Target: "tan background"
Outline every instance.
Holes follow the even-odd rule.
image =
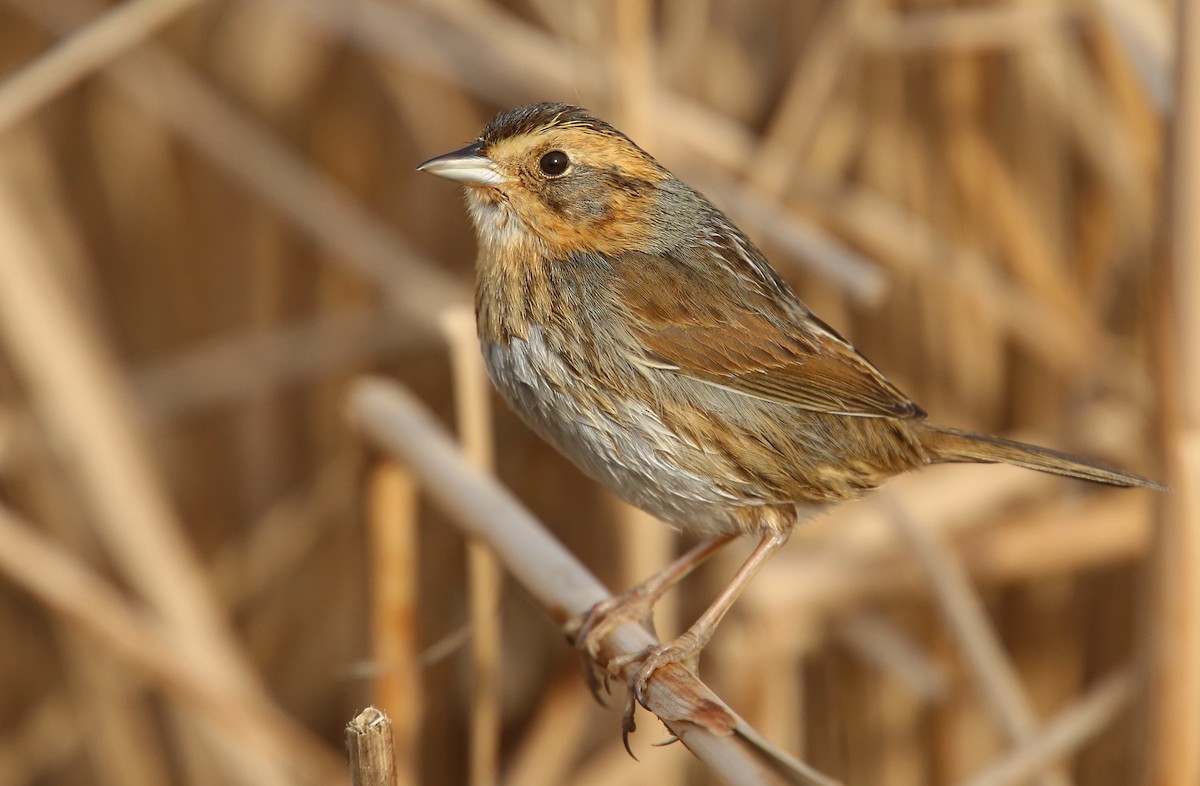
[[[372,659],[367,520],[376,456],[346,424],[346,386],[365,371],[402,380],[451,423],[454,382],[439,319],[443,305],[468,303],[475,243],[456,187],[413,171],[417,162],[467,143],[496,110],[539,99],[578,102],[602,114],[725,209],[756,240],[799,294],[940,422],[1024,437],[1163,477],[1158,418],[1165,378],[1154,362],[1154,318],[1163,314],[1164,118],[1170,106],[1174,8],[1157,0],[987,3],[877,0],[382,2],[145,0],[107,7],[83,0],[3,0],[0,12],[0,518],[4,561],[0,600],[0,784],[306,783],[338,771],[342,727],[392,670]],[[1012,748],[920,565],[883,506],[866,501],[805,528],[750,589],[703,658],[703,678],[768,737],[848,785],[960,784]],[[1110,674],[1146,674],[1161,569],[1151,557],[1152,494],[1098,489],[1001,467],[952,467],[899,480],[892,495],[916,523],[963,558],[1037,725],[1070,708]],[[594,706],[563,638],[510,583],[503,594],[499,780],[512,784],[710,783],[682,746],[649,748],[666,734],[644,713],[635,741],[641,765],[620,750],[618,715]],[[413,751],[404,767],[423,784],[467,783],[471,706],[464,543],[450,523],[426,504],[418,521],[416,620],[389,623],[411,652],[443,651],[414,675],[423,698],[388,708]],[[664,562],[677,544],[666,528],[622,507],[529,433],[496,401],[495,471],[612,588],[626,587]],[[1039,783],[1127,786],[1172,749],[1145,681],[1120,682],[1068,766]],[[659,624],[664,634],[700,611],[746,550],[740,545],[688,583]]]

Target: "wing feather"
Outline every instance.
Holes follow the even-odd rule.
[[[616,275],[618,298],[630,314],[634,335],[644,351],[642,360],[651,365],[758,398],[815,411],[865,417],[919,418],[926,413],[893,385],[848,342],[812,314],[743,237],[724,248],[712,243],[677,254],[630,253],[611,261]]]

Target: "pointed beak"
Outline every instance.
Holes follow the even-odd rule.
[[[482,143],[476,142],[459,150],[430,159],[417,167],[418,171],[422,171],[473,186],[494,186],[506,182],[506,178],[500,173],[495,162],[482,154]]]

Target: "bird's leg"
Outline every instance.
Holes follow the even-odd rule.
[[[745,587],[771,556],[786,543],[790,535],[790,530],[765,536],[721,593],[689,629],[673,641],[655,648],[644,655],[616,658],[610,665],[610,670],[617,670],[634,661],[641,661],[638,671],[631,683],[632,695],[641,701],[648,681],[655,671],[669,663],[687,663],[694,671],[699,654],[709,642],[716,628]]]
[[[706,540],[693,547],[665,567],[622,595],[609,597],[597,603],[587,612],[569,623],[567,633],[570,641],[583,654],[588,683],[599,701],[599,685],[592,667],[597,651],[597,642],[609,631],[626,622],[636,622],[653,631],[652,612],[655,603],[671,588],[722,547],[734,539],[735,535],[721,535]]]

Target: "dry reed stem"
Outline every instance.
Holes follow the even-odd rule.
[[[940,69],[934,87],[940,100],[944,126],[939,132],[938,150],[922,154],[917,129],[908,130],[902,105],[894,109],[901,119],[880,124],[882,129],[898,128],[899,146],[912,152],[899,158],[908,162],[928,155],[932,160],[927,166],[944,165],[964,187],[960,187],[962,206],[929,195],[927,204],[913,209],[930,211],[937,222],[951,226],[961,223],[980,227],[978,234],[990,238],[992,211],[990,200],[995,187],[981,161],[964,154],[975,146],[987,148],[983,116],[986,103],[985,80],[978,56],[953,50],[946,55],[946,68]],[[1002,323],[989,314],[981,313],[953,296],[943,296],[945,315],[927,322],[928,342],[936,362],[946,363],[952,395],[978,402],[978,411],[986,417],[998,408],[997,394],[1003,387],[1005,356]],[[893,190],[902,191],[905,180],[920,176],[915,166],[897,174]],[[988,264],[992,262],[979,254],[966,257],[962,264]],[[902,85],[891,88],[898,95],[903,93]],[[937,281],[934,292],[943,288]],[[929,402],[936,407],[940,401]]]
[[[836,634],[857,651],[863,659],[878,666],[881,671],[901,683],[923,703],[938,701],[945,697],[948,689],[948,677],[940,664],[916,642],[881,615],[867,611],[861,611],[846,616],[837,623]]]
[[[659,65],[665,81],[677,83],[693,72],[693,64],[706,53],[706,46],[711,39],[714,11],[714,4],[708,0],[664,0],[660,7],[661,20],[659,32]]]
[[[47,103],[154,34],[160,28],[185,11],[206,0],[130,0],[109,11],[57,44],[46,54],[23,66],[19,72],[7,77],[0,86],[0,133],[31,114]]]
[[[385,59],[402,61],[423,70],[430,70],[468,90],[501,103],[517,103],[537,97],[557,96],[586,103],[605,93],[597,74],[601,72],[534,28],[491,5],[473,7],[468,11],[443,9],[445,20],[433,9],[390,5],[370,0],[357,0],[351,12],[327,0],[276,0],[305,13],[314,21]],[[860,254],[800,217],[781,210],[765,211],[758,200],[740,196],[737,190],[730,192],[728,205],[738,220],[767,233],[789,260],[828,277],[866,303],[877,301],[882,282]],[[676,143],[710,161],[737,170],[745,165],[753,148],[750,133],[719,114],[660,86],[645,101],[656,111],[643,122],[654,131],[658,150],[670,150]]]
[[[1116,31],[1142,83],[1144,91],[1160,112],[1167,113],[1174,102],[1172,69],[1174,50],[1171,39],[1171,23],[1164,8],[1158,4],[1133,0],[1098,0],[1099,9],[1103,11]]]
[[[1073,575],[1098,566],[1136,560],[1147,553],[1150,540],[1152,499],[1151,494],[1107,491],[1079,503],[1067,502],[1061,505],[1045,504],[1032,511],[1021,511],[995,520],[985,531],[966,535],[960,542],[959,553],[976,581],[987,583],[1018,582],[1059,575]]]
[[[579,690],[579,674],[575,667],[550,680],[530,723],[510,761],[503,782],[507,786],[556,786],[571,781],[571,773],[594,707],[593,698]]]
[[[1025,6],[1020,4],[957,8],[927,8],[918,12],[877,14],[860,32],[861,43],[878,51],[895,52],[921,52],[949,49],[975,51],[1052,45],[1063,31],[1078,22],[1079,11],[1066,4],[1050,3],[1047,7]]]
[[[813,34],[814,42],[795,63],[783,96],[745,170],[746,180],[767,199],[778,200],[790,191],[792,174],[798,169],[809,141],[844,74],[848,64],[856,55],[855,39],[868,9],[864,0],[849,0],[829,10],[820,30]]]
[[[1123,208],[1122,213],[1127,231],[1140,238],[1151,236],[1154,201],[1151,182],[1138,167],[1133,152],[1136,148],[1128,142],[1128,131],[1116,118],[1111,100],[1089,69],[1080,45],[1058,47],[1052,68],[1046,58],[1024,58],[1017,63],[1028,75],[1027,82],[1036,99],[1042,103],[1048,113],[1074,140],[1080,153],[1107,184],[1108,192],[1120,196]]]
[[[741,606],[722,624],[723,635],[716,637],[704,653],[705,668],[720,675],[723,694],[742,707],[746,718],[768,738],[786,741],[788,751],[799,758],[807,759],[810,725],[821,729],[829,723],[823,707],[809,704],[810,662],[826,631],[802,611],[783,620],[756,613],[756,608]],[[724,586],[718,578],[730,576],[741,563],[744,552],[732,546],[715,555],[709,576],[718,580],[714,593]]]
[[[346,726],[345,737],[353,786],[398,786],[397,771],[391,721],[387,714],[374,707],[368,707],[356,715]]]
[[[988,526],[980,531],[955,532],[963,527],[963,522],[936,512],[920,521],[941,538],[956,537],[958,551],[973,579],[990,586],[1079,573],[1095,567],[1132,560],[1146,553],[1150,535],[1150,495],[1112,491],[1075,505],[1052,506],[999,518],[987,518]],[[920,569],[898,544],[878,544],[868,539],[863,542],[834,543],[810,553],[783,552],[749,589],[740,603],[769,618],[795,619],[806,614],[821,618],[848,611],[871,599],[893,597],[899,592],[919,594],[929,589]],[[872,521],[857,516],[840,519],[841,529],[865,531]],[[878,512],[883,506],[862,506]],[[979,509],[991,507],[983,501]]]
[[[34,394],[34,400],[62,449],[78,473],[82,487],[95,509],[100,536],[127,578],[162,616],[164,622],[188,647],[207,675],[236,687],[248,700],[265,701],[265,695],[225,623],[209,589],[204,572],[188,544],[146,452],[118,370],[94,327],[88,325],[55,279],[54,266],[27,229],[5,184],[0,182],[0,327],[10,352]]]
[[[1124,670],[1106,677],[1074,704],[1046,722],[1036,736],[1019,745],[1009,753],[965,781],[961,786],[1020,786],[1054,763],[1063,761],[1103,730],[1132,702],[1136,682],[1132,670]]]
[[[672,753],[678,753],[669,749],[665,751],[652,751],[659,754],[654,756],[643,755],[644,761],[634,760],[620,745],[603,749],[584,762],[574,774],[570,781],[571,786],[611,786],[616,783],[622,786],[658,786],[662,779],[669,777],[670,771],[674,766]]]
[[[785,122],[788,91],[823,67],[815,50],[834,36],[814,36],[805,26],[849,5],[839,0],[797,5],[783,2],[742,5],[690,0],[664,0],[658,4],[648,43],[643,30],[619,36],[614,5],[524,0],[520,3],[460,0],[453,10],[430,0],[412,4],[376,3],[385,17],[413,25],[399,33],[419,39],[390,52],[386,41],[394,32],[367,32],[381,42],[379,57],[355,52],[355,39],[328,34],[341,22],[313,30],[312,17],[290,2],[212,5],[187,16],[163,39],[219,91],[228,90],[228,102],[250,108],[289,133],[312,127],[304,142],[350,177],[380,215],[414,192],[387,174],[414,150],[441,151],[442,140],[466,139],[488,102],[512,104],[539,98],[564,98],[614,112],[613,119],[642,140],[636,109],[623,108],[618,95],[633,87],[645,97],[665,94],[680,101],[683,111],[674,114],[652,96],[649,111],[654,150],[695,185],[710,177],[714,185],[705,187],[756,238],[774,246],[779,256],[804,256],[808,218],[795,219],[796,207],[816,218],[816,263],[833,270],[834,285],[795,276],[807,299],[826,317],[864,343],[887,368],[928,384],[927,404],[948,387],[977,421],[1017,418],[1020,423],[1058,422],[1066,395],[1076,402],[1092,396],[1094,378],[1135,405],[1114,415],[1116,429],[1102,428],[1113,459],[1139,435],[1132,411],[1145,408],[1146,390],[1137,388],[1141,359],[1126,350],[1137,339],[1138,297],[1127,297],[1131,284],[1136,285],[1147,250],[1144,227],[1130,232],[1119,189],[1111,175],[1099,177],[1096,154],[1105,145],[1126,146],[1112,157],[1133,161],[1137,176],[1152,184],[1160,167],[1159,120],[1140,91],[1145,87],[1159,108],[1169,108],[1171,48],[1167,1],[1113,0],[1039,8],[1005,0],[983,7],[956,0],[944,9],[910,4],[893,14],[894,2],[873,8],[845,54],[841,79],[825,106],[804,116],[805,102],[792,98],[793,126]],[[197,525],[196,540],[208,548],[223,540],[211,580],[226,608],[236,608],[256,655],[269,668],[298,615],[329,614],[337,624],[357,624],[354,612],[294,608],[300,595],[280,590],[278,578],[304,566],[304,577],[328,581],[340,569],[336,549],[323,549],[298,562],[346,511],[324,503],[321,514],[306,514],[304,504],[322,505],[320,492],[289,494],[274,514],[259,516],[272,479],[293,485],[308,477],[330,441],[345,440],[327,414],[340,372],[375,363],[390,349],[437,348],[426,317],[408,318],[366,302],[373,293],[329,267],[301,280],[291,278],[290,256],[298,242],[291,228],[271,215],[271,203],[230,183],[218,169],[182,150],[140,108],[103,84],[68,93],[6,134],[13,179],[48,248],[88,299],[81,306],[98,314],[112,314],[118,350],[134,357],[155,357],[149,373],[134,377],[144,416],[152,419],[172,485]],[[727,658],[720,648],[738,637],[720,637],[706,659],[708,674],[723,673],[722,691],[773,739],[795,741],[775,731],[790,728],[786,721],[767,727],[762,711],[772,718],[789,713],[784,698],[815,717],[808,733],[813,755],[846,765],[848,777],[885,773],[899,784],[939,782],[945,772],[922,772],[920,765],[936,770],[938,735],[921,721],[918,735],[903,726],[917,700],[895,682],[862,678],[864,670],[838,670],[829,691],[865,699],[837,719],[811,712],[827,700],[825,684],[809,679],[815,689],[806,695],[789,684],[790,675],[751,684],[744,672],[805,657],[806,671],[827,668],[832,656],[819,637],[840,629],[827,623],[829,614],[855,610],[849,605],[883,597],[903,615],[921,607],[925,588],[911,559],[893,545],[874,546],[834,535],[828,544],[795,544],[750,591],[787,588],[758,607],[751,623],[770,627],[748,639],[768,651]],[[1061,634],[1031,626],[1021,619],[1046,586],[1061,590],[1071,573],[1139,558],[1147,543],[1149,497],[1142,494],[1085,494],[1079,505],[1051,498],[1044,485],[1007,495],[985,493],[946,523],[973,578],[986,583],[1038,582],[1034,587],[995,587],[1008,600],[1001,608],[1016,649],[1035,656],[1021,661],[1025,680],[1043,706],[1063,701],[1065,689],[1047,684],[1053,673],[1041,664],[1056,656],[1065,635],[1079,638],[1071,647],[1072,668],[1094,668],[1127,642],[1127,617],[1143,611],[1124,607],[1132,569],[1123,564],[1074,584],[1085,600],[1119,600],[1102,632],[1064,625]],[[8,436],[0,435],[0,463],[6,496],[55,531],[61,508],[43,505],[44,492],[30,492],[41,477],[62,469],[49,463],[34,418],[18,398],[1,405]],[[163,755],[195,786],[222,783],[222,762],[213,767],[212,743],[196,733],[190,711],[169,700],[166,712],[186,734],[168,742]],[[772,136],[779,152],[799,162],[785,174],[791,202],[770,199],[734,180]],[[600,755],[583,764],[586,783],[650,782],[688,757],[654,757],[644,767],[620,755]],[[1093,130],[1092,150],[1083,150],[1078,134],[1051,104],[1058,92],[1074,90],[1080,66],[1091,82],[1081,88],[1098,94],[1101,113],[1068,105],[1061,114],[1082,114],[1082,123],[1113,124],[1124,133]],[[976,714],[960,714],[941,754],[957,768],[979,766],[975,745],[987,738],[987,721]],[[1081,761],[1080,780],[1090,783],[1124,783],[1129,743],[1089,751]],[[307,708],[310,722],[326,690],[345,691],[347,686],[289,685],[290,675],[304,673],[289,658],[273,683],[290,706]],[[938,92],[941,82],[961,82],[960,70],[968,71],[976,94],[962,126],[940,124],[955,108],[956,95]],[[13,66],[13,54],[55,51],[19,23],[0,27]],[[458,211],[450,211],[437,227],[421,227],[431,254],[443,254],[462,221]],[[614,80],[614,57],[647,50],[657,75],[641,81],[633,67]],[[400,373],[423,376],[421,389],[447,393],[440,365],[433,371],[424,363],[434,355],[425,351]],[[431,758],[458,755],[462,743],[437,732],[446,716],[438,716],[424,740]],[[360,309],[349,315],[277,326],[263,324],[283,313],[304,321],[315,303],[318,310],[333,304]],[[253,321],[250,334],[200,346],[198,352],[179,353],[178,339],[241,331],[245,314]],[[978,187],[976,215],[964,216],[958,205],[939,206],[939,200],[955,201],[954,180]],[[1091,346],[1076,312],[1061,307],[1063,298],[1085,303],[1085,318],[1104,324],[1104,341]],[[179,313],[133,312],[127,308],[161,292],[172,308],[188,299]],[[1036,259],[1049,260],[1079,274],[1062,282],[1072,292],[1057,291]],[[63,751],[29,748],[20,765],[57,767]],[[14,669],[56,646],[51,638],[25,653],[16,648],[3,659]],[[8,693],[0,715],[13,704],[34,706],[37,686],[22,686]],[[34,13],[55,14],[72,3],[0,0],[1,5],[34,7]],[[521,470],[526,454],[540,464],[547,456],[518,439],[512,472]],[[312,667],[332,636],[322,643],[288,650]],[[353,16],[364,5],[333,0],[322,3],[330,15]],[[258,455],[228,460],[225,433],[238,444],[256,448]],[[194,230],[220,219],[222,241],[195,240]],[[94,717],[87,692],[78,692],[79,705],[66,723]],[[227,252],[254,260],[245,272],[222,264]],[[215,195],[247,209],[228,216],[210,203]],[[233,294],[211,310],[203,299],[232,284]],[[551,751],[567,758],[580,740],[573,735]],[[392,103],[380,95],[379,73],[387,74],[393,88]],[[529,485],[539,505],[554,501],[553,491]],[[909,768],[890,751],[911,742]],[[86,17],[68,14],[58,30],[75,29]],[[0,399],[13,391],[11,376],[0,373]],[[69,769],[73,773],[89,765],[80,762],[76,737]],[[1020,69],[1019,60],[1043,58],[1044,68]],[[368,175],[354,168],[374,161],[386,168]],[[201,260],[177,249],[193,247],[215,255]],[[517,17],[539,17],[557,37]],[[246,528],[245,539],[207,526]],[[20,616],[21,635],[37,637],[42,626],[25,626]],[[994,184],[984,175],[998,167],[1007,183]],[[505,734],[518,737],[524,730],[514,716]],[[839,738],[821,737],[824,724],[838,726]],[[134,6],[151,7],[143,1],[112,6],[111,15]],[[984,513],[1014,501],[1016,513]],[[1175,576],[1164,576],[1162,589],[1179,590]],[[444,671],[431,682],[430,690],[445,688]],[[957,475],[965,490],[974,485],[975,476]],[[177,238],[188,242],[157,249],[156,243]],[[963,142],[954,138],[964,127],[976,136]],[[857,528],[863,515],[836,519]],[[830,237],[832,252],[821,254],[821,237]],[[853,306],[883,303],[880,314]],[[71,538],[66,553],[87,553]],[[1003,199],[1027,202],[1013,213]],[[649,4],[633,1],[626,7],[640,13]],[[444,58],[423,71],[418,60]],[[1058,80],[1054,86],[1030,85],[1040,78]],[[1079,429],[1096,429],[1089,412]],[[890,659],[885,667],[898,675],[899,659]],[[88,735],[88,746],[103,745],[100,735]],[[1058,68],[1062,50],[1068,50],[1066,71]],[[572,780],[567,763],[556,782]],[[843,256],[851,273],[837,278]],[[992,162],[978,160],[972,150],[993,156]],[[225,484],[254,492],[240,497]],[[1143,307],[1160,308],[1161,293]],[[669,124],[696,125],[696,129],[673,130]],[[301,265],[310,255],[300,239]],[[90,770],[101,779],[105,769],[97,763]],[[291,523],[297,527],[294,541],[286,537]],[[1177,644],[1183,639],[1177,629],[1168,643]],[[103,182],[97,196],[93,168]],[[913,318],[930,326],[924,336]],[[360,630],[341,628],[357,641]],[[957,151],[952,164],[941,150]],[[1040,371],[1049,370],[1054,378],[1044,382]],[[453,79],[427,78],[440,71]],[[943,315],[922,320],[921,311]],[[53,770],[43,770],[47,782],[55,778]],[[265,294],[263,267],[270,267]],[[937,495],[935,486],[914,486]],[[793,555],[800,570],[790,575]],[[579,533],[587,544],[599,538]],[[889,287],[895,296],[879,300]],[[1173,515],[1194,515],[1185,507]],[[245,547],[244,560],[232,555]],[[1105,354],[1115,344],[1120,355]],[[725,677],[729,668],[743,673]],[[400,221],[424,220],[402,215]]]
[[[385,716],[389,745],[395,736],[398,767],[393,763],[391,777],[397,786],[415,786],[420,783],[421,733],[425,700],[422,680],[417,622],[418,612],[418,578],[420,571],[418,536],[419,514],[418,491],[415,479],[393,462],[383,462],[372,473],[368,495],[369,505],[370,598],[371,608],[371,659],[378,672],[372,688],[373,702],[389,710],[397,720],[394,735],[391,720]]]
[[[277,773],[289,773],[280,782],[341,783],[346,779],[342,763],[276,706],[247,696],[242,688],[211,669],[183,637],[132,607],[108,584],[81,563],[54,546],[8,510],[0,506],[0,573],[74,628],[129,665],[138,674],[211,723],[210,728],[231,742],[235,741],[248,760],[269,763]]]
[[[485,539],[512,573],[560,628],[581,615],[609,594],[575,557],[560,546],[523,507],[501,487],[467,462],[424,406],[397,385],[377,378],[360,381],[350,395],[350,417],[367,436],[419,475],[430,496],[471,535]],[[834,783],[772,747],[686,669],[675,663],[655,672],[646,690],[645,703],[692,752],[729,784],[783,783],[830,784]],[[596,663],[600,669],[617,655],[640,653],[657,642],[641,625],[624,624],[602,639]],[[619,677],[626,681],[637,667],[631,663]]]
[[[612,34],[608,43],[609,54],[608,63],[612,88],[608,92],[613,99],[616,123],[634,138],[644,140],[639,144],[649,149],[656,148],[657,124],[653,123],[655,94],[659,91],[659,82],[654,54],[654,9],[651,0],[615,0],[610,10],[612,17]]]
[[[620,579],[622,586],[631,587],[657,571],[676,557],[678,539],[676,533],[653,516],[610,494],[605,497],[616,525],[620,546]],[[654,605],[653,618],[657,632],[670,639],[670,634],[680,632],[680,596],[676,593],[668,593]]]
[[[151,715],[145,699],[143,686],[125,666],[102,652],[97,652],[92,642],[63,624],[56,633],[71,688],[78,704],[78,710],[89,733],[83,742],[100,786],[159,786],[170,782],[170,770],[161,748],[150,743],[158,738],[159,719]]]
[[[900,507],[895,507],[895,521],[899,532],[927,573],[934,594],[954,638],[967,663],[991,713],[1005,735],[1014,746],[1030,741],[1039,733],[1036,717],[1015,669],[1005,652],[980,600],[972,588],[963,566],[953,553],[932,537]],[[1056,769],[1041,774],[1038,781],[1046,785],[1070,783],[1065,773]]]
[[[994,225],[993,231],[1019,286],[1045,303],[1063,320],[1071,323],[1071,332],[1082,337],[1094,354],[1105,355],[1112,351],[1106,334],[1087,311],[1077,284],[1062,267],[1060,255],[1049,237],[1049,231],[1028,195],[1020,192],[1016,179],[977,125],[959,129],[950,146],[950,168],[980,223]]]
[[[418,69],[438,75],[470,93],[503,104],[527,101],[530,96],[597,97],[604,95],[603,77],[606,71],[590,58],[582,58],[569,46],[493,4],[473,4],[469,7],[433,8],[394,5],[374,0],[356,0],[352,6],[327,0],[275,0],[304,13],[330,31],[386,59],[399,59]],[[664,145],[678,145],[725,168],[739,169],[749,159],[755,145],[751,132],[740,124],[694,100],[659,85],[653,95],[654,119]]]
[[[1139,79],[1136,62],[1132,61],[1132,52],[1122,44],[1120,33],[1096,7],[1091,24],[1095,65],[1100,82],[1110,93],[1117,119],[1127,128],[1126,136],[1138,168],[1153,183],[1161,182],[1161,166],[1163,162],[1163,130],[1165,113],[1147,93],[1144,81]]]
[[[150,113],[192,144],[215,164],[262,197],[336,255],[330,258],[377,288],[388,305],[409,317],[414,328],[432,331],[438,314],[448,306],[469,301],[463,286],[426,260],[398,230],[380,221],[338,183],[297,156],[261,122],[238,109],[176,57],[155,44],[146,44],[107,68],[105,73]],[[63,0],[49,7],[29,0],[6,0],[16,4],[42,26],[60,31],[95,8],[89,1]]]
[[[0,740],[0,786],[25,786],[45,778],[49,772],[56,769],[75,755],[83,743],[83,731],[78,717],[67,695],[59,688],[45,696],[22,717],[13,730]]]
[[[428,346],[428,338],[413,330],[411,320],[374,309],[360,309],[349,313],[317,317],[308,321],[252,334],[211,340],[169,358],[133,371],[132,380],[143,415],[155,425],[170,423],[211,408],[238,404],[250,397],[275,392],[287,386],[312,383],[360,368],[388,353],[412,351]]]
[[[935,227],[866,187],[857,186],[844,188],[824,205],[829,222],[870,253],[872,257],[891,266],[904,275],[943,281],[965,300],[965,305],[1002,324],[1018,344],[1060,375],[1067,377],[1084,373],[1095,365],[1094,351],[1084,336],[1050,304],[1018,288],[990,267],[978,249],[949,242]]]
[[[501,725],[502,627],[500,618],[502,569],[486,543],[472,537],[468,542],[468,594],[471,632],[472,692],[469,778],[471,786],[493,786],[498,780]],[[458,431],[464,454],[475,468],[489,474],[493,472],[494,454],[491,391],[480,353],[473,310],[467,306],[443,312],[440,321],[450,354]]]
[[[894,479],[887,485],[887,492],[929,531],[945,538],[961,535],[991,520],[984,512],[1038,501],[1054,490],[1056,481],[1050,477],[1003,465],[985,468],[965,465],[944,465]],[[908,554],[898,541],[889,509],[876,497],[859,504],[841,506],[797,529],[794,538],[812,544],[809,550],[784,549],[772,562],[783,564],[785,574],[794,572],[799,564],[840,557]],[[782,584],[769,593],[772,597],[789,598],[789,592]],[[752,586],[763,582],[772,570],[768,567]]]
[[[1166,447],[1167,479],[1173,491],[1161,497],[1152,563],[1154,570],[1149,600],[1153,612],[1146,779],[1149,786],[1184,786],[1200,782],[1200,625],[1200,308],[1200,167],[1200,22],[1200,9],[1193,1],[1178,4],[1176,102],[1166,165],[1167,181],[1164,253],[1158,282],[1161,307],[1155,338],[1158,362],[1162,436]]]
[[[81,636],[66,623],[54,620],[53,634],[81,727],[91,731],[81,739],[84,755],[95,773],[98,784],[117,786],[154,786],[168,782],[170,769],[163,747],[153,744],[164,739],[161,716],[156,713],[143,684],[126,666],[95,647],[92,641]],[[98,546],[78,496],[71,487],[69,479],[47,465],[49,446],[38,440],[29,444],[31,454],[22,474],[31,486],[30,508],[38,520],[47,522],[47,536],[57,541],[64,552],[76,554],[82,559],[99,558]]]
[[[311,557],[339,514],[347,514],[355,505],[351,490],[356,491],[361,470],[357,456],[342,454],[330,458],[317,472],[314,480],[307,480],[300,487],[280,496],[247,529],[243,537],[234,538],[222,546],[211,563],[211,580],[225,606],[230,609],[238,609],[265,595],[290,574],[299,574],[305,560]]]
[[[649,514],[610,494],[604,494],[604,501],[614,523],[619,546],[618,563],[621,588],[631,587],[656,572],[675,558],[678,541],[677,533]],[[654,605],[651,618],[655,635],[667,640],[681,632],[681,610],[683,593],[681,588],[664,596]],[[639,779],[657,786],[681,786],[690,762],[686,756],[666,756],[655,762],[656,770],[653,776],[638,772]],[[658,752],[646,747],[638,749],[634,740],[633,754],[642,760]],[[783,691],[790,675],[780,673],[778,688]],[[757,642],[747,641],[748,645],[758,649]]]
[[[224,170],[248,186],[336,255],[330,257],[376,288],[390,306],[407,317],[412,328],[432,331],[438,314],[449,305],[468,301],[465,288],[420,254],[399,231],[371,214],[361,203],[327,175],[316,170],[291,151],[262,124],[239,111],[179,61],[162,50],[146,47],[118,65],[115,75],[119,84],[144,106]]]
[[[0,318],[12,356],[29,381],[35,403],[81,481],[83,492],[94,508],[101,538],[127,578],[162,616],[163,623],[188,646],[189,654],[212,681],[226,683],[242,692],[244,704],[269,702],[224,623],[202,568],[182,536],[182,525],[176,518],[146,454],[128,396],[108,351],[99,340],[100,332],[88,324],[55,277],[55,267],[18,214],[15,205],[0,184],[0,224],[6,228],[0,244]],[[222,753],[259,768],[256,777],[265,783],[281,782],[283,772],[278,761],[259,760],[218,732]]]

